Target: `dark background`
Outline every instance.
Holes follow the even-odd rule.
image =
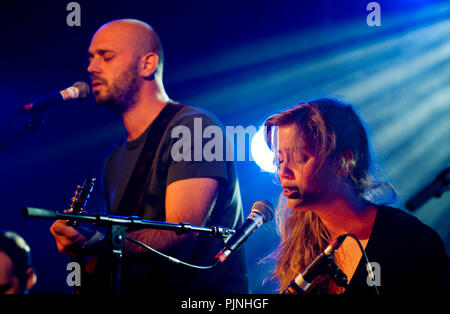
[[[397,187],[399,198],[395,206],[405,210],[405,201],[427,184],[450,163],[449,149],[450,45],[449,5],[448,1],[380,1],[382,26],[370,28],[366,22],[368,1],[203,1],[195,0],[173,1],[77,1],[81,7],[81,27],[69,27],[66,23],[68,1],[6,1],[0,3],[0,70],[0,127],[2,131],[17,109],[30,101],[64,88],[79,80],[90,81],[87,72],[87,49],[92,35],[100,25],[115,18],[137,18],[149,23],[159,32],[165,51],[164,80],[169,97],[182,103],[203,107],[215,113],[226,125],[259,126],[269,116],[301,101],[326,96],[335,97],[355,105],[367,125],[382,174]],[[26,239],[32,250],[39,281],[32,293],[71,293],[66,284],[68,258],[58,253],[49,229],[51,221],[27,219],[20,215],[24,205],[62,211],[66,208],[77,184],[92,175],[99,178],[103,159],[109,148],[124,133],[119,116],[95,105],[91,98],[81,102],[70,102],[53,107],[44,114],[45,123],[35,131],[26,134],[0,152],[0,227],[18,232]],[[277,246],[278,240],[273,222],[259,229],[246,244],[253,293],[273,293],[273,284],[262,285],[262,281],[270,272],[273,263],[261,264],[257,263]],[[262,171],[251,160],[237,163],[246,216],[255,200],[266,199],[276,204],[280,188],[273,183],[273,175]],[[412,214],[436,230],[443,239],[448,252],[450,248],[449,215],[449,194],[430,201]],[[22,131],[29,116],[21,115],[13,119],[8,132],[8,138]],[[93,211],[103,208],[103,199],[98,185],[87,207]]]

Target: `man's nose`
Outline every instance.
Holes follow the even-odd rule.
[[[99,59],[95,57],[91,58],[91,59],[87,68],[88,73],[93,74],[97,74],[101,72],[101,69],[98,60]]]

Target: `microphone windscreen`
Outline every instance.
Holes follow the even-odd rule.
[[[54,211],[38,208],[26,207],[22,209],[22,215],[25,217],[40,218],[45,219],[52,218],[56,218],[56,212]]]
[[[73,84],[73,87],[76,87],[79,91],[79,99],[83,99],[87,97],[87,96],[90,92],[90,88],[88,84],[87,83],[82,81],[78,81]]]
[[[273,218],[273,212],[274,208],[272,204],[269,202],[264,200],[260,200],[260,201],[255,202],[252,207],[251,211],[254,212],[260,213],[263,217],[264,224],[265,223],[271,221]]]

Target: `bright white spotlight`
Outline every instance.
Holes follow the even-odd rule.
[[[270,150],[264,138],[264,127],[261,127],[252,138],[251,147],[251,152],[253,159],[256,163],[263,171],[275,173],[276,168],[273,162],[274,157],[274,153]]]

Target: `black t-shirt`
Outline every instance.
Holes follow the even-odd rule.
[[[449,260],[442,241],[438,234],[431,228],[421,222],[415,217],[399,209],[385,206],[379,206],[372,232],[365,250],[370,262],[379,263],[379,274],[375,273],[375,280],[382,284],[378,288],[380,295],[415,294],[441,294],[450,292],[449,271]],[[367,279],[368,275],[364,259],[362,258],[344,294],[353,295],[376,295],[373,286],[368,286]],[[348,237],[346,241],[354,241]]]
[[[208,152],[199,150],[199,140],[202,148],[214,138],[203,137],[205,129],[222,131],[221,145],[217,145],[216,150],[222,148],[226,153],[226,141],[224,128],[210,112],[194,107],[184,106],[173,118],[157,149],[152,166],[151,176],[145,196],[145,212],[137,213],[132,209],[119,208],[120,200],[126,188],[147,136],[151,136],[153,124],[136,140],[129,142],[123,140],[117,144],[104,162],[103,187],[107,210],[113,214],[128,215],[137,215],[145,219],[165,221],[165,193],[167,185],[178,180],[201,177],[209,177],[217,179],[219,183],[219,192],[214,207],[206,221],[205,226],[222,226],[235,229],[243,222],[242,203],[236,173],[235,164],[231,161],[226,161],[224,156],[215,160],[208,161],[209,156],[205,156]],[[174,264],[150,252],[146,258],[124,257],[123,280],[122,293],[165,293],[169,291],[173,293],[248,293],[248,278],[245,253],[241,248],[225,262],[209,270],[194,270],[185,266]],[[214,257],[223,246],[223,240],[200,234],[191,255],[187,256],[180,246],[164,253],[190,263],[203,266],[212,265]],[[182,138],[180,134],[191,136],[190,147],[181,149],[180,145]]]

